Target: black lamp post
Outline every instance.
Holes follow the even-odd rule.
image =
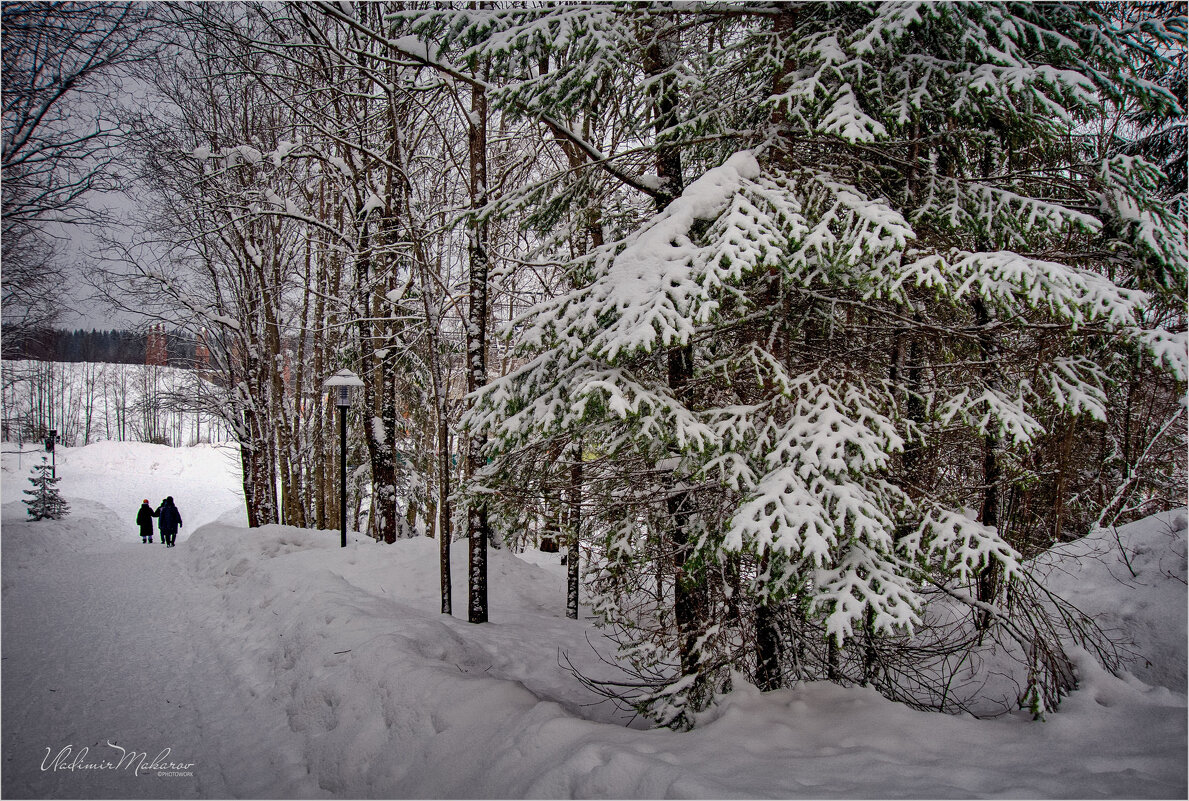
[[[350,395],[352,387],[361,387],[365,385],[358,376],[348,369],[342,369],[326,380],[323,386],[335,393],[335,404],[339,407],[340,417],[340,517],[341,547],[347,547],[346,515],[347,496],[346,485],[346,415],[350,402]]]
[[[57,430],[50,428],[46,442],[46,449],[51,455],[51,477],[56,479],[56,455],[55,446],[57,438]]]

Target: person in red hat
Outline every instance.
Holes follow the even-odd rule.
[[[140,529],[140,534],[142,537],[142,543],[151,543],[153,534],[153,519],[157,514],[150,505],[148,499],[144,499],[137,515],[136,521]]]

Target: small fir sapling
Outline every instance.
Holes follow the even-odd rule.
[[[30,490],[25,490],[24,494],[29,497],[24,501],[29,517],[35,521],[47,519],[58,520],[69,514],[69,507],[57,488],[57,482],[61,479],[54,475],[52,467],[43,455],[40,465],[35,466],[29,479],[34,488]]]

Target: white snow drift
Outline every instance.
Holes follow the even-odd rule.
[[[593,695],[562,666],[562,654],[591,676],[614,677],[591,647],[612,654],[588,615],[578,622],[565,618],[564,569],[541,554],[491,553],[492,624],[476,626],[438,612],[437,544],[424,538],[383,545],[355,535],[343,550],[336,532],[244,527],[233,450],[106,443],[59,452],[60,488],[73,509],[67,520],[26,523],[21,496],[31,458],[5,454],[3,479],[3,794],[9,797],[1022,797],[1184,797],[1186,793],[1186,512],[1165,514],[1059,548],[1044,559],[1051,585],[1104,625],[1135,640],[1130,671],[1117,679],[1079,657],[1080,688],[1043,724],[1022,713],[986,720],[913,711],[864,689],[813,683],[763,695],[741,679],[689,734],[649,729]],[[132,521],[141,498],[155,502],[173,494],[186,521],[174,550],[141,544]],[[464,598],[465,574],[457,569],[455,598]]]

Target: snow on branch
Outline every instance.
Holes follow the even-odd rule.
[[[957,418],[982,435],[992,433],[1008,439],[1017,446],[1029,443],[1045,431],[1043,425],[1026,411],[1022,394],[1014,397],[989,387],[984,387],[977,394],[970,388],[964,389],[955,396],[947,400],[939,410],[939,420],[945,426]]]
[[[1172,332],[1161,329],[1150,329],[1132,328],[1127,331],[1128,336],[1150,355],[1158,366],[1169,371],[1180,382],[1185,382],[1189,376],[1189,335],[1186,331]]]
[[[897,550],[910,560],[918,556],[939,556],[945,568],[963,582],[976,577],[978,572],[994,564],[1001,564],[1007,577],[1020,574],[1020,554],[1000,536],[997,529],[984,525],[965,512],[959,512],[935,505],[924,514],[917,528],[897,542]]]
[[[888,492],[891,488],[873,475],[888,466],[891,454],[904,446],[891,420],[874,409],[871,400],[852,386],[841,398],[819,377],[808,375],[797,378],[790,400],[774,403],[769,413],[776,419],[758,440],[766,473],[760,477],[734,515],[722,544],[725,550],[775,549],[820,566],[829,562],[841,536],[864,540],[874,547],[889,549],[894,526]]]
[[[699,316],[699,306],[709,301],[707,287],[697,280],[696,269],[700,262],[700,248],[691,238],[691,229],[700,222],[713,222],[727,208],[744,182],[759,176],[759,166],[753,154],[741,151],[728,159],[722,166],[710,170],[692,184],[662,212],[625,241],[625,246],[606,263],[595,283],[568,302],[558,327],[570,333],[602,328],[588,345],[589,351],[613,361],[619,353],[687,343]],[[591,316],[593,308],[615,318],[602,324]]]
[[[1020,306],[1046,310],[1076,327],[1092,323],[1105,323],[1120,327],[1134,325],[1147,301],[1147,295],[1142,291],[1123,289],[1099,274],[1055,262],[1033,258],[1009,251],[987,252],[970,252],[954,250],[947,254],[934,254],[922,256],[901,266],[898,280],[937,290],[957,301],[972,293],[1010,309]]]
[[[876,632],[892,634],[899,630],[911,632],[920,622],[919,611],[922,605],[912,580],[900,572],[880,553],[861,542],[852,542],[835,565],[815,572],[814,584],[817,589],[812,600],[812,607],[829,609],[825,623],[827,636],[833,638],[839,645],[853,636],[856,625],[865,622],[871,612],[871,626]]]

